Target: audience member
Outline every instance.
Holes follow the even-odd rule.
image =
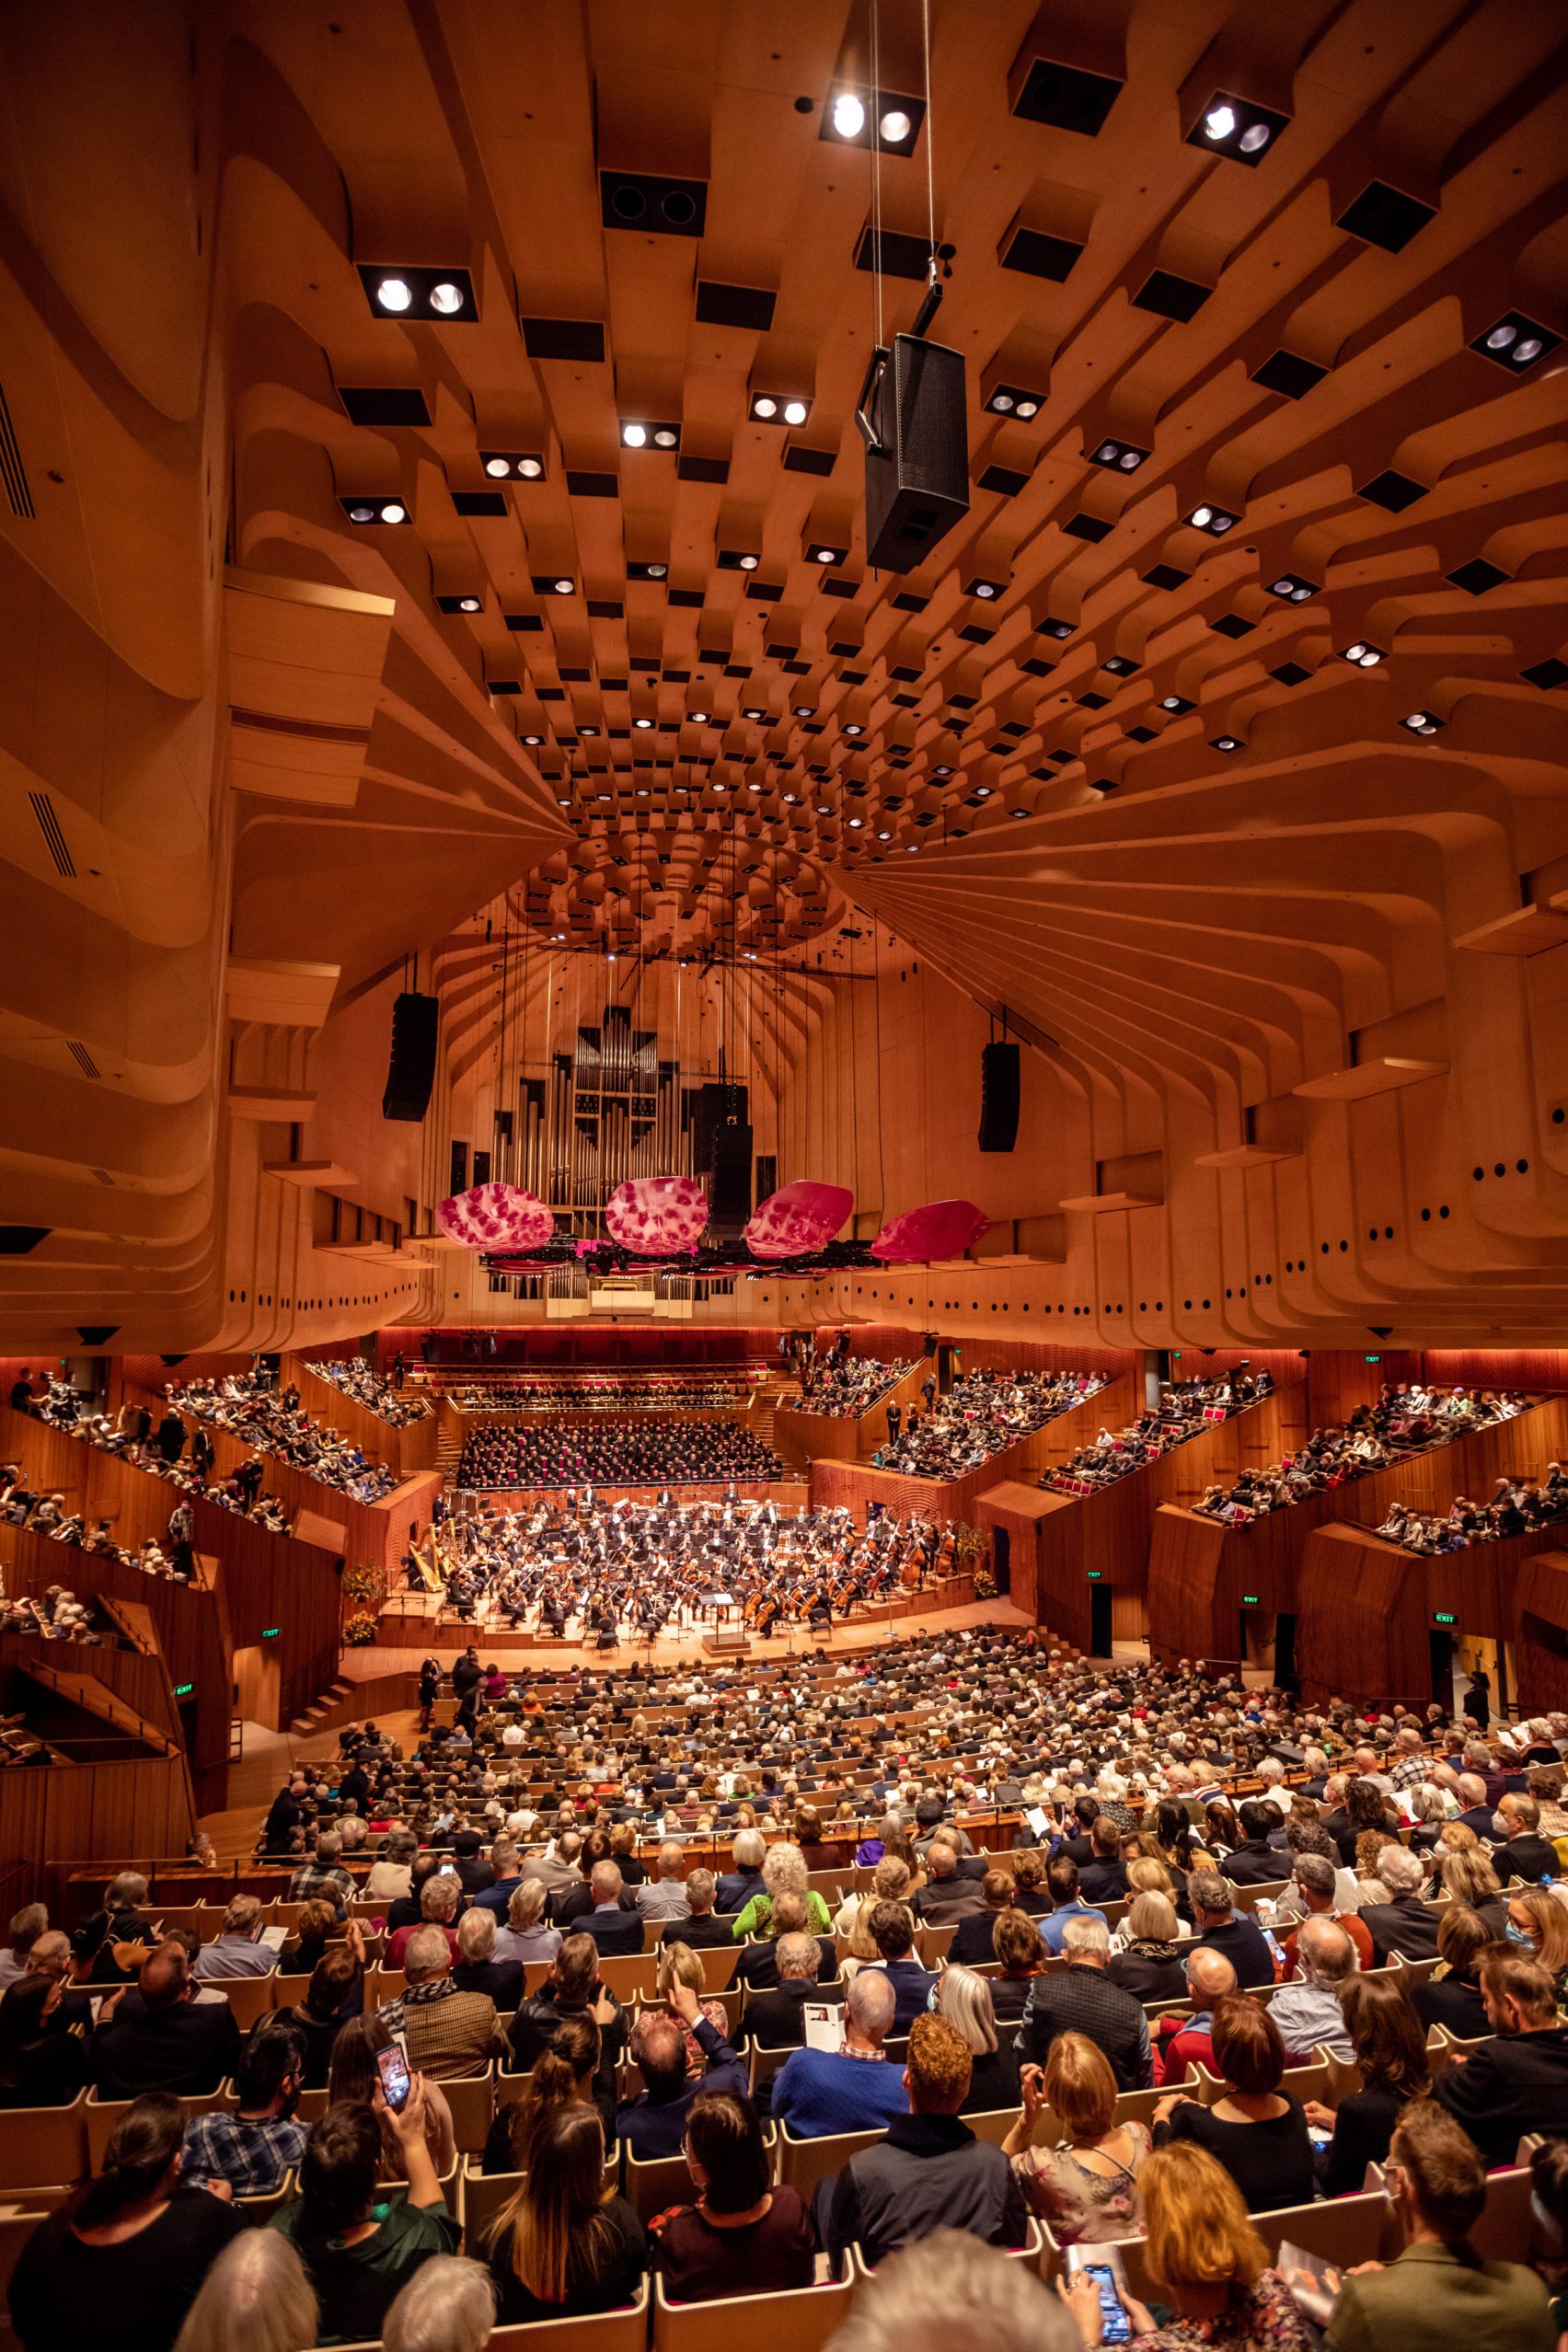
[[[773,2080],[771,2114],[797,2139],[818,2138],[880,2127],[908,2110],[904,2075],[883,2056],[883,2045],[894,2023],[896,1995],[884,1971],[860,1970],[849,1987],[845,2005],[843,2037],[839,2051],[805,2047],[795,2049]]]
[[[647,2267],[648,2251],[644,2230],[629,2205],[605,2184],[605,2147],[601,2120],[594,2106],[571,2101],[546,2110],[532,2142],[532,2168],[493,2223],[488,2248],[501,2324],[585,2316],[632,2302]]]
[[[405,2200],[381,2202],[376,2191],[386,2103],[377,2089],[375,2104],[335,2104],[311,2127],[300,2166],[298,2200],[282,2206],[268,2225],[288,2235],[298,2251],[319,2303],[321,2338],[354,2343],[379,2338],[386,2313],[407,2278],[431,2257],[457,2251],[458,2224],[447,2211],[426,2144],[423,2081],[416,2072],[405,2106],[390,2116],[403,2156],[409,2187]]]
[[[1553,1979],[1536,1959],[1508,1946],[1493,1946],[1483,1954],[1478,1970],[1482,1995],[1492,2034],[1460,2064],[1446,2068],[1434,2081],[1433,2096],[1470,2133],[1489,2169],[1512,2162],[1520,2138],[1560,2130],[1568,2113],[1568,2026],[1559,2021]]]
[[[306,2130],[294,2118],[302,2088],[305,2053],[302,2038],[286,2024],[267,2020],[250,2035],[240,2053],[235,2074],[236,2107],[191,2116],[186,2127],[182,2152],[185,2175],[192,2181],[226,2183],[235,2196],[271,2195],[300,2162],[306,2139]]]
[[[1141,2004],[1112,1981],[1108,1973],[1110,1938],[1102,1918],[1080,1915],[1068,1920],[1064,1934],[1065,1970],[1037,1976],[1031,1984],[1016,2043],[1020,2057],[1043,2066],[1056,2035],[1068,2030],[1083,2033],[1108,2058],[1121,2091],[1146,2087],[1152,2080],[1152,2058],[1147,2020]]]
[[[705,2091],[695,2102],[688,2116],[686,2154],[697,2202],[670,2209],[654,2223],[655,2260],[669,2301],[690,2302],[739,2295],[809,2289],[813,2282],[816,2239],[812,2219],[793,2185],[770,2186],[769,2161],[756,2113],[746,2100],[732,2094]]]
[[[1084,2035],[1068,2030],[1053,2041],[1044,2069],[1031,2064],[1021,2070],[1022,2114],[1002,2145],[1017,2171],[1029,2204],[1048,2223],[1058,2244],[1113,2240],[1135,2234],[1138,2225],[1137,2176],[1152,2148],[1148,2128],[1139,2121],[1115,2122],[1117,2082],[1104,2054]],[[1063,2138],[1045,2150],[1034,2145],[1034,2127],[1046,2107],[1059,2118]]]
[[[1310,2202],[1314,2189],[1312,2152],[1306,2116],[1299,2102],[1278,2088],[1285,2070],[1285,2049],[1267,2009],[1243,1993],[1225,1995],[1216,2005],[1211,2031],[1215,2067],[1226,2088],[1212,2107],[1179,2092],[1161,2098],[1156,2109],[1156,2146],[1186,2139],[1215,2156],[1234,2181],[1249,2210],[1258,2211]]]
[[[236,2068],[241,2042],[232,2008],[226,2000],[198,2002],[186,1948],[172,1939],[156,1947],[143,1962],[136,1989],[121,1989],[105,1994],[88,2053],[89,2073],[101,2099],[132,2099],[155,2089],[182,2096],[212,2092]]]
[[[1367,2165],[1384,2163],[1397,2117],[1410,2100],[1425,2097],[1431,2081],[1424,2031],[1409,2000],[1397,1986],[1353,1975],[1340,1991],[1354,2058],[1361,2072],[1361,2087],[1343,2099],[1336,2110],[1314,2100],[1304,2108],[1309,2128],[1332,2130],[1332,2141],[1315,2160],[1320,2190],[1328,2196],[1356,2193],[1362,2188]]]

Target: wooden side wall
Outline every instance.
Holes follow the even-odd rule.
[[[313,1419],[333,1425],[352,1439],[368,1458],[387,1463],[405,1477],[434,1469],[439,1432],[433,1412],[428,1412],[410,1424],[397,1425],[386,1423],[319,1373],[306,1352],[285,1356],[282,1368],[284,1385],[292,1378],[300,1390],[304,1405]],[[341,1351],[323,1349],[318,1353],[328,1360],[340,1360]]]
[[[1315,1530],[1334,1524],[1376,1527],[1396,1501],[1427,1511],[1446,1512],[1457,1493],[1485,1503],[1501,1477],[1539,1473],[1568,1447],[1568,1398],[1556,1396],[1505,1424],[1465,1436],[1241,1528],[1225,1528],[1172,1503],[1156,1514],[1148,1568],[1149,1638],[1154,1655],[1169,1660],[1184,1654],[1235,1657],[1242,1593],[1256,1595],[1260,1619],[1297,1610],[1299,1573]],[[1493,1546],[1447,1556],[1472,1560]]]
[[[0,1772],[0,1854],[19,1856],[37,1868],[30,1883],[41,1885],[43,1863],[102,1862],[119,1866],[122,1858],[141,1853],[180,1854],[195,1826],[181,1757],[175,1755],[99,1764],[56,1763],[45,1768],[17,1768]]]
[[[1358,1525],[1318,1528],[1309,1539],[1301,1569],[1296,1654],[1303,1696],[1311,1704],[1339,1694],[1359,1701],[1426,1703],[1433,1695],[1429,1641],[1435,1611],[1452,1614],[1455,1636],[1478,1635],[1507,1643],[1514,1649],[1521,1705],[1533,1712],[1556,1705],[1568,1681],[1568,1554],[1562,1550],[1562,1529],[1551,1529],[1431,1559],[1402,1552]],[[1527,1615],[1551,1625],[1565,1637],[1565,1651],[1555,1654],[1537,1638],[1523,1638]]]

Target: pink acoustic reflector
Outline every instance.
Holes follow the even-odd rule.
[[[523,1250],[538,1248],[553,1235],[555,1220],[552,1210],[531,1193],[497,1182],[478,1186],[443,1201],[437,1212],[437,1223],[448,1236],[474,1249]]]
[[[650,1256],[695,1246],[709,1220],[708,1202],[700,1184],[693,1178],[677,1176],[628,1180],[617,1187],[605,1206],[605,1224],[615,1241],[634,1253]]]
[[[990,1221],[972,1202],[950,1200],[925,1205],[891,1220],[870,1245],[871,1256],[883,1262],[908,1263],[958,1257],[989,1228]]]
[[[744,1229],[744,1239],[755,1257],[783,1258],[822,1249],[836,1234],[853,1205],[853,1194],[847,1189],[810,1180],[799,1180],[779,1189],[760,1205]]]

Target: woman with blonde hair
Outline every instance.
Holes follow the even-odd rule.
[[[832,1933],[832,1919],[823,1896],[809,1887],[807,1865],[798,1845],[782,1840],[767,1849],[762,1866],[763,1891],[754,1894],[734,1920],[732,1933],[735,1941],[764,1940],[771,1933],[773,1902],[785,1892],[801,1894],[807,1906],[807,1931],[820,1935]]]
[[[318,2312],[317,2299],[297,2250],[283,2234],[271,2230],[249,2229],[229,2244],[209,2269],[176,2341],[174,2352],[309,2352],[317,2341]]]
[[[1500,1881],[1493,1867],[1479,1846],[1449,1854],[1440,1866],[1441,1885],[1454,1902],[1467,1905],[1482,1918],[1498,1941],[1506,1937],[1508,1911]]]
[[[1051,2046],[1044,2070],[1028,2064],[1021,2071],[1022,2113],[1003,2144],[1032,2209],[1048,2221],[1058,2242],[1101,2242],[1136,2233],[1138,2217],[1137,2178],[1150,2153],[1150,2133],[1141,2122],[1116,2123],[1117,2082],[1107,2058],[1085,2035],[1070,2031],[1059,2035]],[[1061,2119],[1063,2136],[1057,2146],[1041,2150],[1032,2144],[1036,2120],[1046,2106]]]
[[[708,2060],[692,2025],[686,2024],[672,1997],[676,1985],[686,1987],[697,1996],[698,2011],[723,2038],[729,2031],[723,2002],[712,1998],[703,1999],[704,1969],[697,1951],[678,1941],[662,1946],[658,1955],[655,1984],[656,2001],[643,2008],[639,2022],[662,2011],[682,2024],[686,2039],[688,2073],[703,2073]]]
[[[1210,2352],[1309,2352],[1311,2338],[1283,2277],[1269,2265],[1267,2248],[1251,2225],[1235,2185],[1216,2160],[1200,2148],[1177,2144],[1150,2155],[1139,2176],[1146,2230],[1145,2267],[1176,2313],[1170,2325],[1157,2328],[1147,2309],[1129,2296],[1128,2306],[1139,2352],[1180,2352],[1199,2342]],[[1058,2279],[1058,2290],[1078,2321],[1086,2344],[1099,2344],[1102,2329],[1095,2281],[1080,2273],[1069,2287]]]
[[[1014,2105],[1020,2097],[1019,2058],[1011,2034],[1004,2040],[999,2036],[989,1981],[963,1965],[950,1965],[939,1976],[932,2007],[963,2035],[972,2056],[971,2085],[959,2111],[963,2114],[991,2114]]]
[[[839,1936],[852,1936],[858,1919],[879,1900],[895,1901],[908,1906],[912,1889],[910,1874],[906,1865],[894,1855],[886,1855],[873,1869],[871,1888],[862,1893],[851,1893],[845,1900],[833,1920],[833,1931]]]
[[[1113,1982],[1142,2002],[1186,2000],[1188,1989],[1179,1943],[1180,1925],[1173,1903],[1165,1891],[1150,1889],[1134,1892],[1125,1918],[1126,1940],[1122,1949],[1112,1954],[1108,1972]],[[1135,1862],[1128,1875],[1131,1883],[1133,1873],[1156,1866]]]
[[[1539,1885],[1510,1889],[1506,1908],[1506,1941],[1539,1963],[1552,1977],[1560,2017],[1568,2002],[1568,1908],[1553,1898],[1553,1892]]]
[[[571,2103],[551,2109],[542,2120],[528,2176],[495,2218],[488,2245],[501,2325],[592,2315],[633,2302],[647,2265],[647,2242],[641,2224],[627,2201],[605,2187],[604,2128],[594,2107]]]

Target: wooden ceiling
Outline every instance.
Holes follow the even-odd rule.
[[[929,110],[919,0],[263,0],[210,10],[107,10],[99,53],[62,62],[43,25],[4,29],[13,93],[6,298],[22,328],[3,371],[36,511],[0,518],[18,610],[45,584],[61,612],[42,685],[116,663],[121,704],[160,737],[214,692],[240,600],[308,588],[330,604],[332,691],[303,686],[310,656],[259,631],[281,701],[225,690],[248,767],[234,825],[203,836],[182,952],[327,963],[345,1001],[502,893],[537,944],[639,955],[751,953],[807,968],[840,924],[871,916],[1031,1042],[1075,1163],[1037,1205],[1090,1202],[1067,1253],[1085,1300],[1182,1291],[1132,1271],[1234,1238],[1286,1286],[1325,1243],[1355,1297],[1293,1289],[1294,1329],[1430,1309],[1444,1332],[1493,1313],[1502,1286],[1514,1330],[1562,1322],[1568,809],[1564,799],[1565,99],[1556,14],[1528,0],[1313,0],[1269,10],[1183,0],[930,0]],[[867,568],[856,405],[875,339],[911,325],[932,239],[944,258],[935,335],[964,355],[970,512],[906,577]],[[90,1025],[52,1020],[48,953],[30,1002],[0,1005],[0,1045],[43,1068]],[[839,92],[915,119],[902,153],[834,136]],[[89,1102],[47,1159],[60,1182],[102,1156]],[[0,1169],[0,1207],[44,1220],[26,1150]],[[37,728],[12,761],[69,791]],[[1240,1309],[1216,1256],[1190,1287]],[[756,399],[808,404],[798,426],[756,416]],[[801,1050],[834,1051],[831,1018],[812,1016]],[[193,1013],[182,1070],[217,1038]]]

